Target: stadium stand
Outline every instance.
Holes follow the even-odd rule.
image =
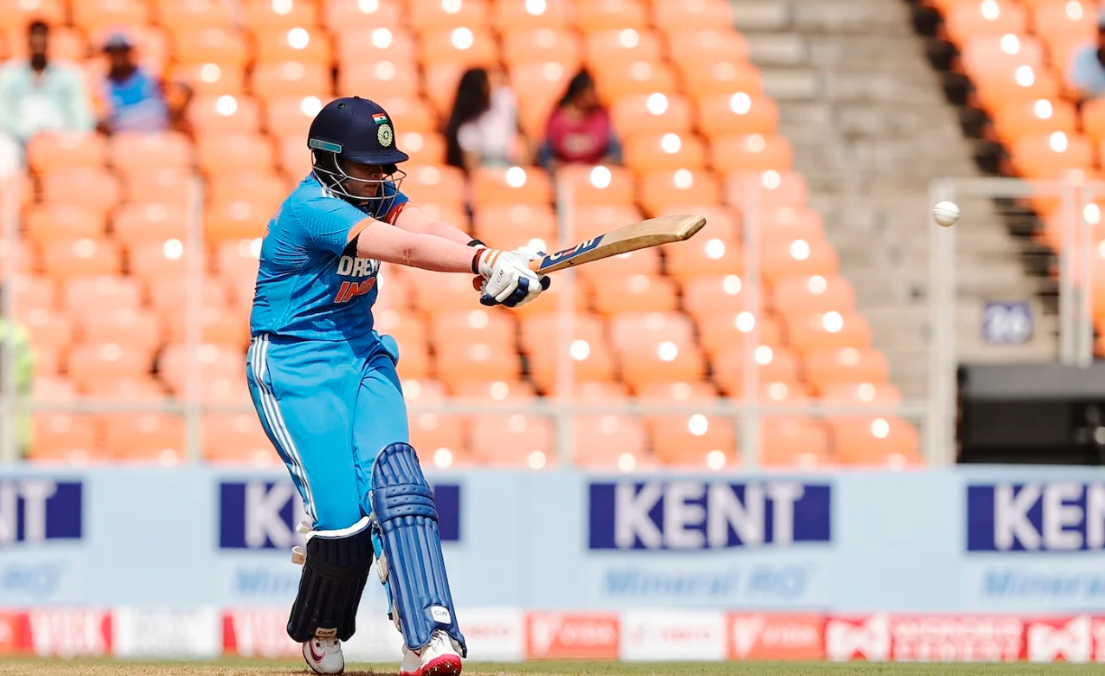
[[[570,218],[578,238],[663,213],[708,213],[708,228],[686,245],[643,251],[580,269],[569,355],[579,384],[576,402],[690,403],[743,394],[744,336],[758,324],[761,345],[753,347],[764,403],[826,399],[857,404],[898,401],[882,356],[876,351],[817,213],[807,208],[805,183],[792,169],[792,149],[777,132],[779,111],[764,89],[725,0],[528,0],[524,2],[469,0],[130,0],[98,3],[12,5],[4,20],[9,30],[39,15],[66,26],[54,46],[96,70],[95,40],[105,27],[127,24],[141,36],[142,58],[196,92],[187,115],[195,134],[38,137],[28,149],[35,196],[23,209],[18,315],[35,333],[39,397],[50,399],[133,396],[148,402],[185,391],[182,358],[186,195],[191,171],[206,180],[202,371],[205,401],[248,403],[243,371],[247,321],[260,235],[284,193],[310,170],[304,130],[328,97],[357,94],[382,101],[394,115],[399,141],[417,158],[403,187],[418,204],[500,247],[555,243],[554,180],[539,168],[481,169],[470,179],[445,164],[439,127],[464,64],[502,64],[522,102],[523,129],[537,141],[552,104],[579,65],[591,67],[625,146],[626,167],[566,167],[558,177],[576,187]],[[516,312],[479,308],[466,275],[442,284],[423,271],[384,266],[378,324],[401,342],[400,373],[412,404],[445,400],[525,402],[556,393],[556,282],[549,298]],[[577,422],[573,460],[584,466],[627,470],[662,465],[719,468],[740,466],[734,423],[698,414],[651,416],[586,415]],[[767,419],[761,424],[765,464],[808,467],[833,464],[908,466],[920,462],[916,429],[900,419]],[[410,420],[415,447],[439,467],[481,463],[555,467],[554,424],[529,414],[458,416],[418,414]],[[42,416],[37,419],[32,459],[180,462],[184,436],[179,421],[162,415]],[[1055,153],[1012,84],[1017,61],[982,58],[994,100],[1019,105],[1003,124],[1018,160],[1037,167],[1089,166],[1097,144],[1068,126],[1064,153]],[[1053,93],[1055,74],[1039,66],[1041,52],[1069,27],[1052,19],[1053,32],[1029,42],[1029,15],[1018,2],[1003,0],[1000,25],[979,15],[978,0],[948,3],[950,34],[991,54],[995,35],[1019,34],[1041,82],[1030,97]],[[245,415],[207,414],[203,456],[214,463],[274,463],[256,419]],[[760,227],[763,244],[764,311],[755,317],[745,310],[741,231]],[[764,188],[764,214],[756,224],[741,219],[742,194],[750,183]],[[476,203],[470,225],[463,202],[470,191]]]

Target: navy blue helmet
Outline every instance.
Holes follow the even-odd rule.
[[[405,173],[398,170],[397,164],[408,160],[409,156],[397,147],[395,128],[391,118],[381,106],[370,100],[359,97],[343,97],[330,102],[316,115],[310,127],[307,146],[311,149],[314,176],[327,188],[341,197],[358,205],[383,200],[391,201],[398,190]],[[349,163],[379,167],[379,172],[368,174],[351,167]],[[387,211],[387,204],[383,204],[383,211]]]

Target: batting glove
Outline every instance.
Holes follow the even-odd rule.
[[[550,286],[551,280],[546,276],[539,276],[530,269],[528,262],[542,257],[545,255],[521,249],[514,251],[502,251],[491,249],[481,249],[473,259],[473,271],[480,275],[481,304],[488,306],[499,305],[510,307],[517,307],[530,302]]]

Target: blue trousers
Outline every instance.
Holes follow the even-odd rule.
[[[380,449],[394,442],[410,443],[405,403],[396,370],[398,351],[394,339],[372,333],[365,337],[341,342],[292,340],[266,336],[255,336],[248,351],[247,376],[253,402],[266,433],[287,466],[316,530],[331,530],[347,528],[372,511],[369,498],[371,467]]]

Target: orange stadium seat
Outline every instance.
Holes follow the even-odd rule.
[[[82,168],[60,168],[42,175],[40,179],[41,197],[43,202],[58,204],[67,204],[97,210],[104,213],[118,202],[121,192],[118,180],[115,176],[103,169],[91,167]]]
[[[783,317],[787,325],[790,344],[796,349],[805,353],[815,350],[848,347],[865,348],[870,345],[871,333],[868,323],[862,315],[851,313],[842,313],[834,310],[829,312]]]
[[[607,275],[593,284],[594,304],[597,313],[608,315],[623,312],[665,312],[677,310],[677,286],[671,279],[643,274],[633,274],[625,276]]]
[[[896,418],[835,418],[827,421],[833,435],[836,459],[842,464],[875,466],[880,465],[898,468],[920,464],[918,432],[912,425]]]
[[[571,205],[631,205],[635,199],[635,179],[632,171],[618,166],[570,164],[559,168],[557,172],[557,182],[570,187],[570,194],[566,198]]]
[[[574,420],[573,439],[574,464],[582,468],[605,469],[616,468],[624,472],[655,468],[656,460],[648,450],[649,439],[647,429],[642,421],[632,416],[607,415],[579,416]]]
[[[211,462],[231,464],[247,464],[257,466],[274,466],[282,464],[281,458],[266,435],[257,416],[253,414],[216,414],[205,414],[203,421],[203,439],[202,444],[204,458]]]
[[[688,169],[700,169],[705,165],[706,148],[698,138],[691,134],[681,134],[668,132],[660,134],[641,134],[626,139],[624,154],[626,166],[637,172]]]
[[[369,67],[340,67],[338,76],[337,96],[363,95],[367,92],[373,92],[374,97],[384,98],[393,97],[415,98],[420,95],[420,76],[412,60],[392,60],[378,60]]]
[[[709,137],[746,134],[770,134],[776,131],[779,121],[779,112],[777,104],[770,98],[760,94],[741,92],[729,94],[712,94],[701,97],[697,102],[697,124],[702,133]]]
[[[753,350],[753,359],[757,365],[759,382],[773,382],[792,383],[796,381],[799,370],[799,361],[797,356],[787,348],[762,345]],[[745,366],[747,359],[743,346],[738,345],[726,350],[720,351],[714,355],[713,364],[714,379],[729,396],[741,396],[743,391]]]
[[[102,429],[97,419],[86,416],[52,413],[34,415],[33,421],[33,438],[30,456],[34,462],[57,463],[83,463],[88,461],[105,459],[101,446]]]
[[[536,398],[536,392],[532,384],[524,380],[512,381],[494,380],[496,381],[475,380],[460,382],[455,386],[452,393],[455,398],[466,403],[489,403],[522,404],[533,403]]]
[[[322,24],[336,34],[344,29],[363,29],[380,27],[395,28],[402,22],[404,3],[399,0],[324,0],[322,12]]]
[[[652,93],[630,96],[617,100],[611,108],[611,117],[618,132],[623,135],[676,133],[685,137],[690,131],[693,124],[693,109],[689,100],[679,94]]]
[[[569,219],[574,240],[581,240],[599,235],[627,224],[643,220],[644,216],[634,204],[576,204],[572,205]]]
[[[92,307],[137,308],[142,304],[143,290],[141,283],[135,278],[125,276],[104,275],[100,276],[74,276],[67,279],[62,287],[61,306],[70,313]]]
[[[463,171],[455,167],[442,165],[440,166],[431,166],[411,167],[401,186],[401,190],[415,203],[423,201],[445,204],[464,204],[467,190]]]
[[[568,67],[556,61],[528,62],[508,65],[510,80],[518,98],[519,108],[519,118],[522,130],[532,138],[543,138],[550,113],[564,92],[570,80],[575,74],[574,67]]]
[[[431,132],[408,131],[398,135],[397,146],[407,153],[412,164],[419,165],[436,165],[443,164],[446,160],[446,142],[443,135]]]
[[[647,27],[648,21],[645,5],[637,0],[596,0],[592,2],[576,3],[576,18],[579,28],[586,32],[608,29],[631,28],[642,29]]]
[[[705,373],[703,360],[690,334],[689,322],[682,315],[664,315],[658,312],[643,316],[634,314],[612,317],[612,340],[621,353],[623,378],[630,386],[636,388],[646,383],[680,380],[699,380]]]
[[[118,26],[141,25],[148,23],[150,18],[149,4],[140,0],[93,0],[76,3],[72,6],[72,20],[75,25],[90,34],[105,28],[113,28]]]
[[[743,270],[744,252],[736,241],[728,241],[715,237],[703,238],[697,237],[687,242],[663,247],[666,260],[667,272],[680,280],[700,275],[719,275],[739,273]]]
[[[1060,82],[1050,72],[1027,65],[1013,66],[998,63],[991,66],[985,77],[974,81],[977,90],[975,96],[983,108],[992,109],[1017,101],[1059,98],[1060,92]]]
[[[823,424],[811,418],[795,417],[769,417],[761,419],[760,442],[761,456],[760,461],[766,467],[799,467],[805,469],[829,466],[833,464],[833,458],[830,452],[827,429]]]
[[[514,167],[506,168],[485,166],[477,169],[472,179],[472,189],[475,201],[480,204],[501,203],[534,204],[550,203],[552,199],[552,182],[547,172],[537,167]]]
[[[1046,62],[1044,47],[1038,39],[1027,35],[1015,35],[1011,33],[1002,35],[988,35],[971,38],[963,47],[960,59],[960,64],[966,74],[973,79],[980,79],[997,66],[1006,68],[1027,65],[1039,70]]]
[[[126,194],[129,200],[151,203],[162,203],[181,210],[186,209],[194,194],[192,189],[197,186],[192,172],[183,168],[167,168],[155,169],[151,168],[141,172],[129,173],[125,178]]]
[[[7,28],[16,28],[25,30],[26,24],[34,20],[39,19],[46,21],[51,24],[63,24],[65,20],[65,4],[59,0],[44,0],[32,3],[15,0],[8,0],[2,4],[3,10],[0,14],[3,18],[1,25]]]
[[[273,97],[304,96],[318,96],[329,101],[329,95],[333,88],[329,64],[307,63],[293,61],[278,61],[260,62],[254,65],[250,78],[251,91],[255,96],[265,99]]]
[[[971,38],[988,35],[1023,34],[1027,32],[1028,24],[1028,15],[1024,7],[1013,0],[962,0],[951,7],[945,15],[944,29],[953,43],[962,45]]]
[[[409,283],[415,307],[429,314],[463,310],[475,310],[479,308],[479,296],[473,287],[471,274],[446,274],[412,268],[403,272],[403,279]]]
[[[528,63],[543,63],[552,62],[562,65],[565,69],[572,70],[580,64],[582,57],[582,49],[576,33],[569,30],[543,27],[530,30],[519,30],[505,33],[502,38],[502,50],[503,60],[512,66]],[[511,3],[497,3],[501,5]]]
[[[75,332],[75,323],[72,317],[57,312],[52,308],[40,308],[24,308],[19,313],[19,319],[22,325],[29,333],[31,342],[35,347],[42,346],[55,350],[59,350],[68,346],[73,340]]]
[[[117,414],[107,419],[105,439],[108,451],[114,460],[126,462],[154,462],[169,466],[181,463],[186,458],[184,421],[175,416],[164,414]]]
[[[828,403],[835,404],[860,404],[895,405],[901,402],[901,394],[894,385],[888,383],[852,382],[838,382],[836,383],[827,383],[820,391],[821,398]]]
[[[573,317],[568,350],[562,357],[570,360],[574,381],[599,381],[611,379],[614,369],[614,358],[604,337],[604,326],[600,318],[582,313]],[[528,356],[531,375],[536,383],[549,393],[557,391],[559,360],[563,354],[560,349],[561,336],[558,327],[561,320],[554,314],[542,314],[528,317],[521,323],[521,348]]]
[[[462,68],[470,66],[486,66],[498,62],[498,44],[490,32],[481,28],[463,26],[449,29],[429,30],[420,34],[419,43],[419,54],[421,62],[427,67],[447,64]],[[432,96],[435,92],[427,90],[428,94]]]
[[[548,204],[487,204],[479,206],[474,216],[473,225],[475,236],[487,243],[494,248],[509,249],[528,244],[532,239],[541,239],[549,249],[555,249],[557,240],[557,225],[556,214]]]
[[[1088,169],[1094,162],[1095,152],[1090,140],[1082,135],[1056,132],[1051,134],[1039,135],[1026,135],[1020,138],[1012,148],[1010,154],[1013,165],[1022,176],[1040,179],[1065,177],[1070,169]]]
[[[739,464],[732,421],[698,413],[678,415],[652,416],[645,419],[652,436],[654,453],[663,463],[683,467],[707,468],[715,470],[734,467]]]
[[[397,135],[401,140],[407,132],[439,132],[439,125],[435,114],[429,105],[423,99],[417,97],[385,97],[376,99],[388,112],[392,116],[393,122],[398,120]]]
[[[203,341],[218,344],[247,346],[249,339],[248,315],[240,309],[205,306],[200,308],[200,336]],[[190,319],[186,312],[166,313],[168,324],[168,340],[175,342],[182,342],[186,340],[186,324]]]
[[[42,243],[42,262],[44,271],[48,274],[59,278],[84,275],[117,274],[121,271],[121,256],[118,246],[109,240],[92,238],[84,238],[73,240],[61,240]]]
[[[631,252],[623,253],[603,260],[600,265],[581,266],[577,268],[578,275],[597,284],[609,280],[623,280],[634,275],[646,275],[660,280],[661,261],[659,249],[651,247]]]
[[[1092,42],[1097,31],[1097,13],[1093,4],[1084,2],[1065,0],[1039,0],[1032,4],[1035,31],[1047,44],[1051,62],[1055,68],[1065,68],[1069,61],[1072,49],[1080,45]]]
[[[666,31],[675,31],[699,29],[712,29],[722,26],[732,26],[733,18],[731,6],[726,0],[652,0],[652,21],[654,25]]]
[[[434,466],[444,469],[454,465],[463,466],[478,462],[467,448],[466,440],[468,435],[469,421],[461,417],[427,412],[425,413],[411,413],[409,422],[411,442],[416,448],[423,449],[428,457],[422,462],[433,462]]]
[[[189,104],[187,116],[201,138],[204,134],[255,133],[260,127],[260,107],[257,101],[249,97],[224,95],[197,97]]]
[[[161,23],[172,33],[174,50],[173,55],[179,64],[216,64],[225,71],[243,67],[253,59],[253,43],[248,36],[234,29],[229,20],[222,22],[216,20],[209,23],[190,24],[187,22],[165,21],[163,17]],[[182,5],[202,7],[203,1],[198,2],[187,2]],[[219,12],[204,13],[202,17],[211,18],[218,17]],[[218,6],[224,11],[229,11],[229,5],[219,2]]]
[[[63,204],[44,204],[31,207],[24,215],[24,232],[27,237],[38,242],[66,239],[85,238],[98,238],[104,236],[104,217],[96,211]]]
[[[674,91],[676,87],[675,73],[664,62],[645,60],[628,60],[609,63],[591,64],[599,95],[609,103],[630,95]]]
[[[1098,99],[1094,99],[1083,102],[1081,108],[1083,130],[1096,143],[1101,143],[1105,138],[1105,101]],[[1050,133],[1048,137],[1050,141]]]
[[[547,0],[543,2],[494,2],[491,21],[500,34],[507,36],[524,31],[542,28],[565,29],[570,21],[572,4],[570,0]]]
[[[820,392],[824,392],[827,386],[838,383],[864,383],[881,384],[888,380],[889,369],[885,358],[880,352],[869,349],[859,349],[852,347],[820,350],[808,353],[805,364],[807,380]]]
[[[808,242],[825,240],[825,232],[823,220],[819,212],[805,207],[782,206],[769,204],[759,211],[759,223],[763,242],[804,240]]]
[[[807,276],[818,275],[824,276],[836,274],[839,264],[836,252],[827,241],[812,239],[771,239],[762,243],[761,254],[762,271],[769,283],[786,276],[803,275]]]
[[[514,319],[508,313],[491,311],[481,308],[470,310],[456,310],[437,314],[430,318],[430,326],[435,345],[439,349],[446,345],[463,345],[483,343],[499,348],[510,349],[513,353],[516,328]]]
[[[854,291],[848,281],[837,275],[814,275],[804,276],[783,277],[775,281],[772,295],[775,307],[783,314],[798,315],[803,313],[826,312],[833,310],[843,313],[853,311],[855,304]]]
[[[720,62],[743,63],[748,62],[748,47],[746,39],[740,34],[716,24],[700,28],[674,28],[661,24],[655,24],[664,31],[668,49],[668,55],[672,62],[679,66],[680,71],[685,72],[688,67],[703,63],[715,64]]]
[[[15,313],[38,309],[53,309],[57,296],[57,285],[54,280],[46,276],[18,274],[9,279],[9,287],[12,291],[12,299]]]
[[[424,65],[423,89],[430,104],[440,118],[447,119],[453,107],[457,88],[465,70],[470,66],[486,66],[487,64],[474,63],[468,64],[458,61],[445,60]]]
[[[153,359],[153,351],[127,341],[128,335],[119,335],[111,342],[93,343],[86,342],[73,344],[68,351],[66,362],[66,371],[71,380],[80,388],[85,389],[91,381],[108,380],[145,376],[151,370]]]
[[[720,172],[741,171],[783,170],[791,167],[793,159],[793,151],[789,141],[778,135],[753,133],[720,136],[712,139],[710,157],[713,168]]]
[[[417,56],[417,44],[413,33],[407,29],[372,26],[359,26],[357,24],[335,28],[336,50],[335,54],[337,62],[351,64],[359,62],[368,63],[383,59],[401,61],[413,61]]]
[[[642,205],[649,216],[653,216],[669,205],[701,204],[705,205],[721,203],[721,192],[716,178],[708,172],[681,168],[673,171],[650,172],[643,174],[638,186],[638,192]]]
[[[197,162],[200,169],[209,175],[232,174],[239,171],[251,169],[260,166],[271,166],[275,158],[273,146],[269,139],[256,132],[236,132],[218,133],[212,132],[202,136],[197,145]]]
[[[389,309],[376,313],[376,330],[383,334],[391,335],[399,344],[401,348],[422,346],[426,346],[428,342],[428,334],[427,325],[420,313],[413,312],[406,308]],[[400,278],[388,278],[389,285]]]
[[[273,209],[285,199],[288,187],[286,181],[273,171],[267,168],[243,171],[228,175],[209,182],[207,197],[212,203],[230,202],[238,200],[252,201],[272,205]]]
[[[475,416],[472,421],[471,444],[473,453],[494,466],[523,467],[539,470],[556,463],[553,445],[554,436],[551,421],[541,417],[516,413],[507,415],[485,415]]]
[[[449,29],[457,27],[482,27],[487,21],[489,12],[487,0],[453,0],[446,2],[439,0],[408,0],[411,25],[418,30]]]
[[[519,378],[520,366],[512,339],[508,344],[480,341],[476,342],[460,343],[449,341],[437,342],[435,346],[437,373],[440,379],[450,386],[463,381],[477,379],[492,379],[513,380]]]
[[[163,242],[169,239],[177,239],[184,241],[187,236],[187,214],[168,205],[160,203],[150,203],[132,202],[120,206],[112,216],[112,231],[116,240],[123,244],[128,245],[142,241],[156,241]]]
[[[165,316],[181,312],[181,308],[187,306],[188,293],[193,292],[195,287],[186,283],[185,277],[176,272],[168,274],[150,276],[148,280],[150,306]],[[221,308],[227,305],[227,293],[225,287],[214,276],[206,276],[199,290],[201,307],[210,307]]]
[[[604,66],[612,62],[640,60],[654,62],[661,60],[661,42],[657,34],[650,30],[644,29],[640,30],[622,25],[616,28],[592,31],[585,34],[584,41],[587,63],[593,67],[597,64]]]
[[[792,171],[779,171],[770,169],[760,172],[737,172],[727,175],[725,182],[726,200],[731,204],[739,207],[754,195],[758,212],[758,218],[763,221],[771,221],[776,212],[772,213],[773,209],[782,206],[804,206],[808,199],[808,189],[804,179],[799,173]],[[763,234],[769,235],[770,231]]]
[[[85,167],[97,168],[104,165],[107,154],[107,143],[102,135],[90,133],[50,133],[36,135],[28,141],[26,151],[28,167],[35,173],[43,173],[58,169]]]
[[[195,357],[195,362],[199,368],[198,377],[203,380],[222,377],[232,374],[244,374],[246,361],[245,351],[236,345],[223,345],[212,343],[206,343],[200,346]],[[179,394],[184,392],[189,362],[186,349],[183,344],[169,344],[164,349],[158,361],[158,376],[171,390]]]
[[[309,27],[317,25],[318,21],[318,13],[316,3],[305,0],[283,0],[276,2],[269,0],[246,0],[243,4],[245,24],[254,30],[263,29],[290,29],[298,26]]]
[[[129,177],[135,173],[142,173],[161,168],[187,169],[193,161],[192,146],[189,139],[182,133],[170,131],[156,134],[132,133],[116,133],[111,136],[107,146],[107,158],[115,171]]]
[[[286,28],[254,28],[253,33],[257,48],[256,56],[259,61],[298,61],[315,64],[330,64],[332,47],[330,37],[320,28],[313,26],[297,26]]]
[[[152,353],[161,343],[163,331],[159,317],[151,311],[133,308],[87,308],[78,314],[81,338],[86,343],[106,343],[116,340],[125,335],[127,346],[135,346],[141,350]]]
[[[256,197],[216,203],[210,205],[205,214],[205,232],[209,242],[217,243],[228,240],[237,240],[263,237],[269,220],[279,206],[279,198],[267,197]]]
[[[743,280],[736,274],[720,275],[703,275],[686,278],[682,282],[683,308],[692,315],[739,312],[746,309],[748,301],[747,294],[743,294],[744,288]]]
[[[1045,134],[1049,135],[1056,131],[1061,131],[1069,134],[1075,132],[1078,118],[1077,112],[1071,102],[1060,100],[1037,99],[1012,101],[1001,108],[991,112],[993,119],[995,132],[1001,141],[1007,144],[1015,144],[1022,136]],[[1105,133],[1105,129],[1094,129],[1087,116],[1084,120],[1086,133],[1095,140],[1100,140]],[[1092,101],[1086,103],[1083,110],[1093,105]]]
[[[696,319],[699,331],[700,344],[708,356],[715,357],[735,348],[744,349],[744,340],[752,338],[752,330],[758,330],[754,347],[764,345],[774,348],[782,343],[782,330],[778,320],[768,315],[753,316],[751,312],[729,311],[696,314]]]
[[[167,400],[167,394],[159,382],[148,374],[108,379],[90,381],[84,389],[85,396],[98,402],[131,403],[151,403]]]
[[[27,238],[20,238],[13,249],[5,239],[0,245],[0,267],[7,271],[14,266],[16,272],[27,273],[38,268],[39,258],[37,248]]]
[[[763,91],[763,78],[761,72],[754,66],[747,63],[735,62],[727,58],[718,56],[716,60],[707,62],[701,61],[676,62],[682,77],[684,93],[697,101],[711,95],[732,95],[737,93],[758,94]]]

